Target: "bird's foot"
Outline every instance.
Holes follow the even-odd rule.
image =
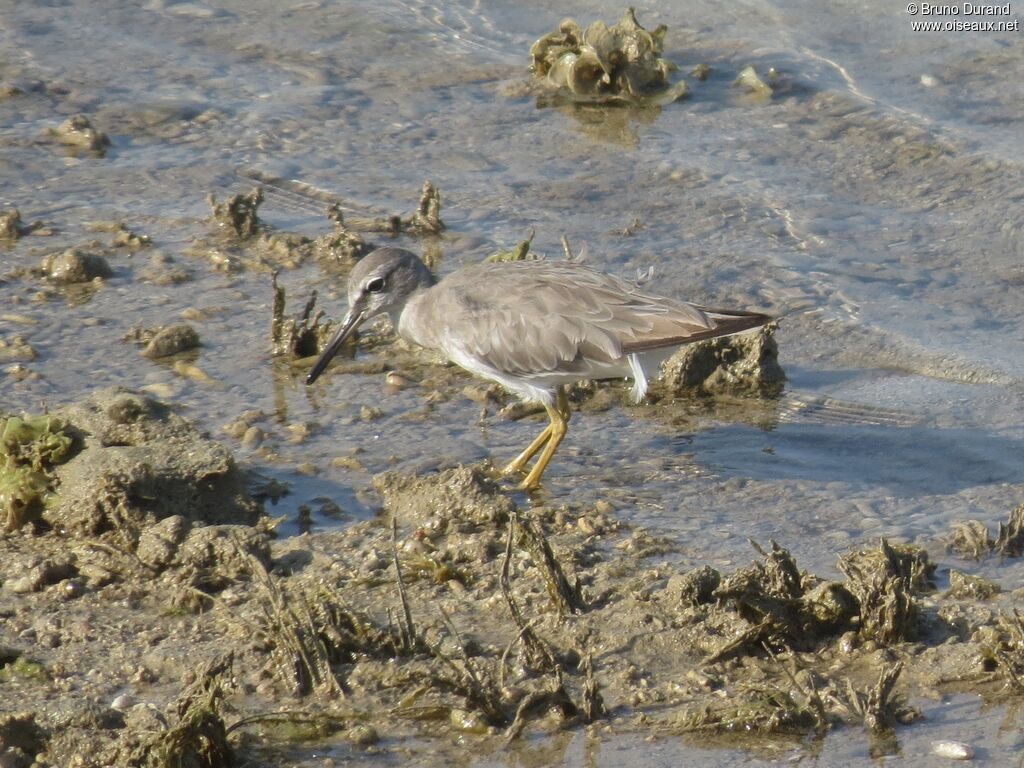
[[[530,481],[528,477],[516,485],[516,489],[528,493],[534,493],[540,490],[541,486],[539,480]]]
[[[510,483],[513,490],[531,493],[538,491],[541,487],[539,478],[531,478],[523,466],[519,463],[513,461],[501,468],[490,468],[489,475],[492,479],[506,481]]]
[[[525,470],[524,463],[522,463],[515,460],[503,466],[500,470],[495,470],[503,477],[507,477],[517,475],[521,475]]]

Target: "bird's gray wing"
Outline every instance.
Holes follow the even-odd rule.
[[[586,374],[590,363],[613,364],[632,352],[682,344],[692,340],[734,332],[721,327],[727,317],[717,312],[709,313],[693,305],[644,294],[636,286],[573,262],[523,262],[466,268],[445,279],[438,288],[443,289],[435,302],[433,322],[444,328],[445,339],[466,354],[501,372],[527,376],[554,372]]]

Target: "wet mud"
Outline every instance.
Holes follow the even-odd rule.
[[[602,733],[709,734],[738,741],[818,738],[837,728],[862,728],[879,756],[898,749],[899,733],[921,716],[910,701],[952,690],[971,690],[994,702],[1024,691],[1024,622],[996,583],[959,571],[944,594],[936,588],[936,565],[922,548],[876,540],[839,555],[841,581],[804,572],[781,543],[752,544],[750,565],[727,572],[709,565],[684,570],[671,564],[678,545],[617,519],[613,505],[533,504],[528,507],[492,479],[488,465],[459,467],[432,475],[382,474],[373,478],[381,509],[373,518],[332,531],[278,539],[272,520],[262,517],[231,454],[158,401],[127,391],[110,389],[48,416],[8,417],[3,421],[3,494],[8,532],[0,541],[0,605],[5,617],[0,678],[18,697],[20,710],[0,721],[0,747],[9,765],[214,765],[270,759],[281,750],[321,749],[401,755],[406,743],[456,733],[490,751],[530,734],[596,728]],[[960,547],[971,530],[976,554],[1019,555],[1019,508],[994,538],[968,521],[951,533],[950,546]]]

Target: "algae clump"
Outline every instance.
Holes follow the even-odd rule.
[[[67,460],[74,440],[64,432],[65,423],[53,417],[44,415],[35,417],[10,416],[0,420],[0,516],[5,530],[11,531],[39,519],[43,510],[53,499],[53,484],[48,469]]]
[[[572,19],[564,19],[557,30],[538,39],[531,48],[532,69],[545,84],[568,92],[575,101],[607,104],[622,103],[643,106],[659,106],[676,101],[687,93],[686,82],[670,83],[669,74],[678,68],[662,56],[666,27],[661,25],[653,31],[648,31],[638,23],[633,9],[629,7],[618,23],[611,26],[599,20],[589,25],[585,31]]]

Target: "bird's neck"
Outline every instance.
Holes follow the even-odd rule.
[[[431,333],[433,329],[431,323],[422,321],[422,314],[425,306],[423,302],[427,297],[430,289],[436,282],[431,275],[430,284],[422,284],[411,294],[403,305],[392,311],[391,316],[393,327],[403,339],[419,345],[430,348],[436,346]]]

